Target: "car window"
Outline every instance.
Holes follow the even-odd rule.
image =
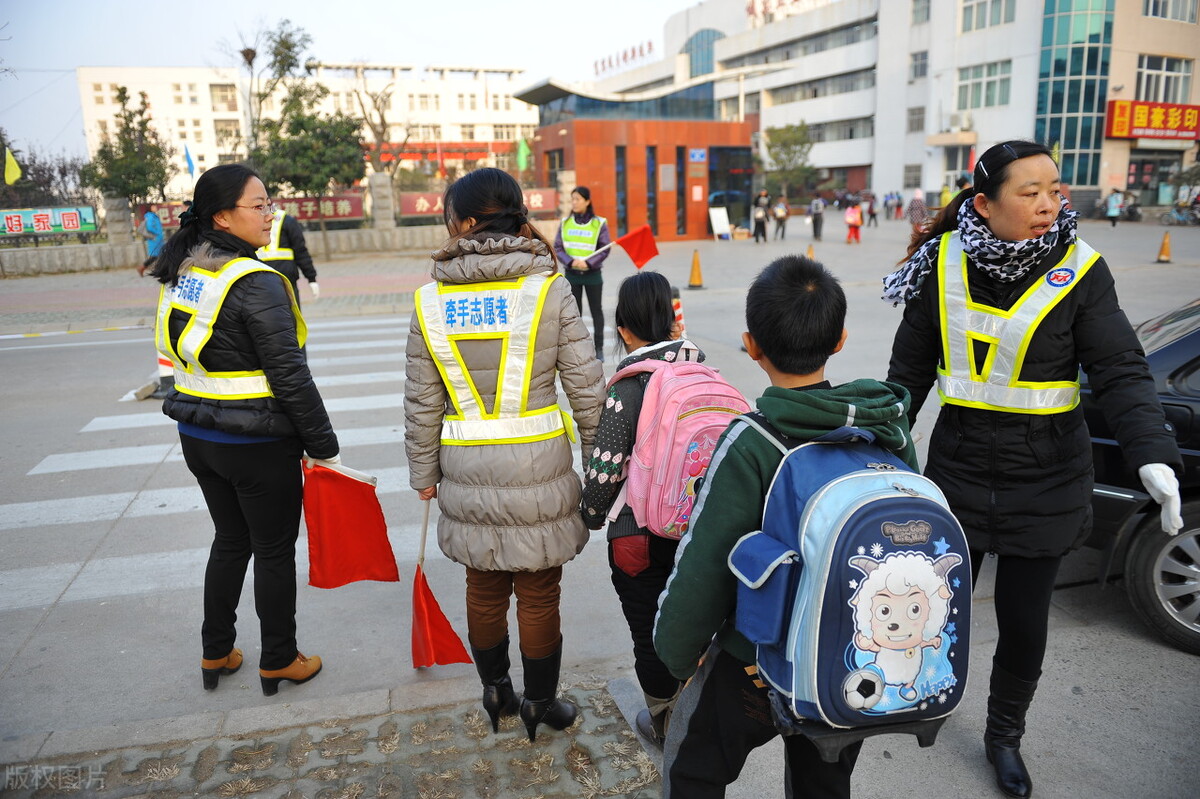
[[[1135,328],[1137,334],[1147,355],[1200,328],[1200,298],[1189,304],[1142,323]]]

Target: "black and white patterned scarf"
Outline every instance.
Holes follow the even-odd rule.
[[[1017,241],[1007,241],[996,238],[974,207],[974,197],[970,197],[961,206],[957,215],[957,229],[964,249],[973,264],[994,279],[1007,283],[1019,280],[1062,241],[1070,245],[1077,239],[1077,212],[1069,208],[1066,198],[1062,198],[1059,214],[1047,232],[1039,237]],[[906,303],[919,296],[925,280],[937,262],[941,237],[935,237],[926,242],[896,270],[883,278],[884,290],[882,298],[895,304]]]

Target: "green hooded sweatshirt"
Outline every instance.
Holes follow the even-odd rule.
[[[783,454],[750,425],[735,420],[719,439],[696,502],[692,520],[677,553],[675,567],[660,600],[654,631],[654,647],[669,670],[679,679],[688,679],[696,670],[699,658],[715,634],[722,649],[747,664],[755,663],[755,646],[734,629],[736,581],[726,562],[731,549],[744,534],[761,529],[765,498]],[[907,422],[908,392],[901,385],[865,379],[833,387],[826,383],[798,390],[770,386],[756,402],[758,409],[781,434],[807,441],[844,426],[855,426],[875,433],[877,445],[890,450],[916,470],[916,457]]]

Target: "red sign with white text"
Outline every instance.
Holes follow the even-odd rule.
[[[400,214],[404,216],[439,215],[443,214],[442,194],[435,192],[400,192]],[[542,213],[557,213],[557,191],[553,189],[535,189],[523,189],[523,201],[530,215],[536,215]]]
[[[274,201],[275,205],[300,221],[310,221],[319,219],[318,209],[327,220],[362,220],[364,216],[362,195],[351,194],[316,198],[281,198]],[[148,209],[157,214],[165,228],[175,228],[179,226],[179,217],[186,209],[181,202],[142,204],[136,208],[136,218],[139,223]]]
[[[1195,140],[1200,137],[1200,106],[1158,103],[1130,100],[1110,100],[1107,107],[1105,135],[1109,138],[1156,138],[1170,140]]]

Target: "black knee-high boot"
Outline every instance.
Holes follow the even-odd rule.
[[[545,658],[531,659],[522,654],[524,673],[525,692],[520,707],[520,716],[526,727],[530,741],[535,741],[537,726],[543,723],[557,730],[564,730],[576,720],[577,709],[574,704],[557,698],[557,691],[561,660],[562,646],[560,641],[559,648]]]
[[[520,705],[515,693],[509,673],[510,666],[509,651],[509,638],[506,636],[501,643],[493,647],[481,650],[472,645],[471,650],[483,687],[482,704],[491,722],[493,731],[497,733],[500,716],[512,716],[518,712]]]
[[[1032,790],[1031,780],[1020,753],[1020,744],[1025,728],[1025,717],[1037,687],[1037,681],[1026,681],[1011,674],[993,662],[987,710],[985,745],[987,759],[994,767],[997,785],[1007,796],[1022,798],[1031,796]]]

